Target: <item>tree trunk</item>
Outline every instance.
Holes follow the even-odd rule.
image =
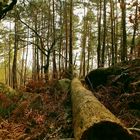
[[[127,60],[127,43],[126,28],[126,4],[125,0],[121,0],[120,6],[122,11],[122,39],[121,54],[121,61],[123,62]]]
[[[133,28],[133,35],[131,43],[130,57],[131,60],[133,57],[133,52],[135,48],[135,42],[136,32],[138,27],[138,23],[137,19],[138,21],[137,17],[138,19],[137,13],[138,15],[138,0],[136,1],[137,5],[136,3],[135,16],[135,18]]]
[[[28,51],[29,45],[29,40],[30,32],[28,27],[27,36],[27,43],[26,54],[25,61],[24,74],[24,86],[26,82],[26,78],[27,68],[28,54],[29,50]]]
[[[56,42],[56,34],[55,27],[56,29],[55,24],[55,4],[54,0],[53,1],[53,20],[52,24],[53,32],[53,42]],[[56,79],[57,77],[57,72],[56,59],[55,48],[53,51],[53,78]],[[54,45],[55,45],[55,44],[54,43]]]
[[[115,0],[115,7],[116,11],[115,15],[116,19],[114,21],[114,36],[115,48],[114,52],[115,51],[114,53],[116,54],[114,54],[115,56],[115,60],[114,60],[116,65],[118,58],[118,11],[117,2],[119,1]]]
[[[98,41],[97,54],[97,67],[99,68],[101,65],[101,18],[102,12],[101,11],[102,5],[102,1],[100,0],[98,7],[99,7],[98,10]]]
[[[86,63],[85,65],[86,61],[86,57],[85,52],[86,54],[86,49],[87,35],[87,22],[85,10],[85,4],[84,7],[84,11],[83,26],[82,36],[81,39],[82,37],[81,42],[81,46],[82,50],[81,53],[80,68],[80,77],[85,77],[86,71]]]
[[[11,33],[9,36],[8,49],[8,76],[9,74],[8,85],[11,86],[12,86],[11,83],[11,74],[12,76],[11,71],[11,43],[12,45],[11,40]],[[11,21],[10,23],[10,32],[11,30]]]
[[[111,57],[112,61],[112,65],[116,64],[115,63],[115,59],[114,50],[114,37],[115,39],[114,28],[115,24],[114,23],[114,2],[111,0],[110,1],[110,10],[111,24],[111,53],[112,59]]]
[[[89,91],[84,88],[79,80],[75,78],[75,79],[72,80],[71,86],[72,102],[73,116],[74,134],[75,140],[107,140],[111,139],[111,140],[115,139],[124,140],[132,140],[130,133],[112,113],[101,104],[93,94]]]
[[[33,53],[32,60],[33,60],[32,67],[32,79],[34,79],[35,81],[36,77],[35,79],[36,69],[36,46],[34,44],[32,48]],[[34,43],[34,38],[33,41]]]
[[[62,13],[61,11],[59,16],[60,16],[60,36],[59,49],[58,63],[59,74],[58,72],[59,77],[58,77],[59,79],[61,74],[63,62],[61,55],[62,54],[63,56],[62,52],[63,50],[62,45],[63,47],[63,38],[62,40],[63,33],[63,29],[64,25],[63,20],[64,20],[62,15],[64,15]],[[63,4],[60,0],[60,12],[61,10],[62,12],[63,5]]]
[[[58,75],[56,63],[56,57],[55,50],[53,50],[53,78],[56,79],[58,78]]]
[[[14,26],[15,30],[15,34],[14,47],[14,56],[13,60],[12,73],[12,81],[13,89],[16,89],[17,87],[17,58],[18,44],[18,40],[17,31],[18,33],[17,28],[18,28],[17,25],[18,27],[17,22],[15,17],[15,28]]]
[[[104,67],[105,60],[105,56],[106,42],[106,34],[107,36],[106,31],[107,31],[106,28],[106,2],[107,4],[106,0],[104,0],[104,15],[103,20],[104,24],[103,31],[103,40],[102,53],[102,62],[101,66]]]
[[[20,86],[22,86],[24,79],[23,78],[24,66],[25,62],[24,58],[25,54],[25,48],[23,48],[22,53],[22,60],[21,65],[20,78]]]
[[[70,3],[70,28],[69,41],[69,75],[70,77],[68,78],[72,79],[73,75],[73,23],[72,25],[73,21],[73,0],[71,0]]]
[[[91,42],[92,38],[91,37],[92,35],[91,30],[91,26],[88,30],[88,43],[87,54],[88,52],[87,59],[87,73],[89,73],[90,69],[91,65],[90,67],[90,63],[91,51]],[[92,59],[93,59],[93,58],[92,57]]]
[[[39,50],[37,46],[35,51],[36,55],[36,59],[35,57],[36,61],[36,71],[35,76],[36,74],[35,79],[38,80],[40,79],[40,71],[39,64],[40,66],[39,57]],[[34,22],[35,26],[35,30],[37,33],[38,29],[38,18],[36,14],[35,20],[35,24]],[[40,45],[39,39],[37,35],[35,35],[35,45],[36,43],[39,47]]]
[[[27,70],[27,66],[28,54],[28,41],[27,43],[26,56],[25,61],[24,74],[24,86],[26,82],[26,76]]]
[[[65,45],[66,49],[65,54],[66,59],[65,60],[65,71],[67,71],[67,67],[68,63],[67,64],[68,58],[68,38],[69,34],[68,29],[68,14],[67,10],[68,6],[67,5],[67,1],[65,0],[65,12],[64,16],[65,28],[65,35],[66,33],[65,38],[66,42]]]

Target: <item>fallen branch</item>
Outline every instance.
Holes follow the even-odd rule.
[[[127,128],[131,131],[135,131],[140,132],[140,129],[138,128]]]
[[[62,126],[60,126],[60,127],[53,132],[54,133],[48,134],[42,139],[45,140],[49,140],[47,139],[54,137],[52,136],[56,134],[61,130]]]

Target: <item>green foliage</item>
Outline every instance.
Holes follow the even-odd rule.
[[[62,79],[58,81],[59,86],[60,84],[60,89],[62,89],[62,91],[66,91],[64,92],[69,91],[71,82],[69,79]]]
[[[43,101],[40,95],[37,95],[37,97],[36,95],[30,104],[30,106],[29,107],[35,110],[41,110],[43,107]]]
[[[6,108],[3,108],[0,103],[0,116],[4,117],[5,118],[11,117],[10,116],[12,112],[16,107],[16,106],[15,102],[14,104],[12,104]]]
[[[11,97],[15,96],[13,95],[18,95],[18,94],[15,90],[8,86],[2,83],[0,83],[0,93],[3,93]]]
[[[45,89],[46,84],[43,80],[37,81],[32,80],[28,81],[28,83],[26,85],[26,90],[27,92],[38,93],[42,93],[46,91],[46,87]]]
[[[4,117],[5,118],[10,117],[10,115],[13,110],[14,108],[15,110],[16,104],[16,100],[13,98],[14,97],[7,94],[1,92],[0,95],[0,102],[1,100],[0,105],[0,116]]]

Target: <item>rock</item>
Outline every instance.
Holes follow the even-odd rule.
[[[64,78],[66,79],[62,79],[58,81],[58,83],[61,89],[65,92],[65,91],[69,91],[71,82],[71,80]]]
[[[96,69],[92,71],[88,74],[87,75],[85,78],[85,81],[86,83],[89,87],[90,88],[94,89],[98,87],[100,85],[105,85],[107,81],[107,76],[108,78],[109,72],[104,68],[98,68],[100,69]]]
[[[33,99],[30,104],[30,108],[37,110],[41,110],[43,107],[43,101],[41,96],[40,95],[36,95]]]

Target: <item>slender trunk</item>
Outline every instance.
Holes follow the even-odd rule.
[[[60,77],[62,66],[61,65],[63,64],[61,56],[62,52],[62,46],[63,38],[62,40],[63,30],[63,23],[62,12],[59,13],[61,14],[59,15],[60,17],[60,29],[61,27],[60,33],[60,37],[59,50],[58,62],[59,72],[59,79]],[[62,11],[62,3],[60,0],[60,12],[61,10]]]
[[[55,49],[53,52],[53,78],[56,79],[58,78],[57,68],[56,63],[56,58]]]
[[[55,49],[53,49],[53,78],[56,79],[57,79],[57,72],[56,59]],[[52,24],[53,28],[53,42],[56,42],[56,38],[55,25],[55,5],[54,0],[53,1],[53,20]],[[55,45],[55,44],[54,43],[54,45]]]
[[[88,34],[88,50],[86,51],[88,51],[87,64],[87,74],[89,72],[90,68],[90,63],[91,51],[90,53],[91,49],[91,29],[89,27]]]
[[[117,0],[114,2],[116,3],[115,6],[116,11],[115,15],[116,19],[114,21],[114,38],[115,48],[114,52],[115,50],[114,54],[115,52],[114,56],[115,54],[115,61],[114,59],[115,63],[116,64],[118,60],[118,28],[119,30],[118,26],[119,28],[118,23],[118,13]]]
[[[126,28],[126,4],[125,0],[121,0],[121,4],[120,2],[122,13],[122,44],[121,48],[122,46],[121,55],[121,61],[123,62],[127,60],[127,43]]]
[[[83,77],[85,76],[85,69],[86,69],[85,65],[86,61],[85,60],[86,58],[85,53],[86,47],[87,33],[87,23],[86,19],[85,6],[84,7],[84,15],[83,24],[82,39],[81,44],[82,50],[81,54],[80,69],[80,76]]]
[[[18,27],[17,22],[15,18],[15,28],[14,26],[15,34],[14,47],[14,56],[13,60],[12,73],[12,78],[13,88],[16,89],[18,87],[17,82],[17,54],[18,50],[17,52],[18,46],[18,41],[17,28],[18,28],[17,25]]]
[[[23,77],[23,73],[24,71],[23,72],[24,68],[25,59],[24,61],[25,52],[25,48],[23,48],[22,53],[22,60],[21,64],[22,62],[21,67],[20,82],[20,86],[22,86],[24,80]]]
[[[87,23],[86,19],[85,6],[84,7],[84,27],[83,31],[84,29],[83,34],[83,40],[82,38],[83,42],[82,44],[83,52],[82,50],[83,55],[82,53],[83,57],[83,65],[82,69],[83,71],[82,76],[85,77],[85,72],[86,74],[85,70],[86,72],[85,68],[86,70],[85,62],[86,64],[86,54],[85,56],[86,51],[86,47],[87,33]]]
[[[49,79],[49,72],[50,58],[50,51],[48,51],[47,58],[46,59],[46,63],[44,67],[45,79],[46,83]]]
[[[36,72],[37,77],[36,77],[38,81],[40,79],[40,75],[39,71],[40,73],[39,62],[39,50],[40,49],[36,48],[36,60],[37,64],[36,68],[37,70],[37,74]]]
[[[40,74],[41,72],[40,78],[43,79],[44,77],[44,72],[42,67],[44,66],[44,54],[43,55],[42,50],[44,52],[44,47],[45,49],[44,43],[44,39],[43,37],[41,41],[40,39],[40,43],[42,51],[40,51]],[[46,23],[45,18],[45,14],[43,12],[43,8],[42,10],[41,13],[42,11],[41,16],[41,22],[40,26],[41,24],[40,28],[45,28],[46,26],[45,25]],[[41,36],[45,36],[45,34],[43,30],[41,32]],[[46,4],[46,3],[47,2],[43,3]]]
[[[35,76],[36,74],[36,46],[34,44],[32,48],[33,54],[33,58],[32,56],[33,61],[32,66],[32,79],[36,80]],[[34,40],[33,38],[33,42],[36,42]]]
[[[97,66],[100,67],[101,65],[101,15],[102,15],[101,11],[102,5],[102,1],[100,0],[100,2],[98,6],[99,7],[98,12],[99,12],[98,15],[98,41],[97,54]]]
[[[39,80],[40,79],[40,75],[39,71],[40,73],[39,62],[39,50],[36,46],[35,54],[36,52],[36,59],[35,57],[36,61],[36,80]],[[35,24],[34,22],[35,26],[35,30],[37,33],[38,27],[38,18],[36,14],[35,20]],[[39,43],[39,39],[37,35],[35,37],[35,44],[39,45],[40,47],[41,43]]]
[[[130,57],[131,60],[133,57],[134,50],[135,48],[135,43],[136,31],[138,27],[138,23],[137,19],[138,21],[137,17],[138,19],[137,13],[138,15],[138,0],[136,1],[137,5],[136,3],[135,16],[135,18],[133,28],[133,35],[131,43]]]
[[[107,31],[106,28],[106,0],[104,0],[104,17],[103,21],[104,23],[103,36],[103,40],[102,53],[102,65],[101,63],[102,67],[104,67],[105,59],[105,55],[106,41],[106,34],[107,36],[106,31]]]
[[[26,56],[25,61],[24,74],[24,84],[25,86],[26,79],[27,67],[28,54],[28,41],[27,43]]]
[[[65,0],[65,27],[66,41],[66,45],[65,58],[66,56],[65,64],[65,68],[66,72],[67,70],[68,65],[67,67],[68,63],[67,65],[68,57],[68,38],[69,34],[68,29],[68,18],[67,5],[67,1]]]
[[[69,69],[70,79],[72,79],[73,75],[73,23],[72,25],[73,21],[73,0],[71,0],[70,3],[70,29],[69,42]]]
[[[8,77],[9,77],[8,81],[8,85],[11,86],[12,86],[11,83],[11,74],[12,76],[11,71],[11,43],[12,45],[11,40],[11,20],[10,23],[10,32],[8,46]]]
[[[36,50],[37,48],[35,44],[36,44],[36,40],[34,36],[33,38],[33,43],[32,50],[33,54],[32,59],[33,60],[32,67],[32,79],[35,80],[36,80],[36,75],[37,71],[36,66],[37,65],[36,56],[37,55]],[[34,30],[34,22],[32,22],[32,27]]]
[[[114,36],[115,38],[114,34],[115,36],[114,31],[114,2],[111,0],[110,1],[110,10],[111,24],[111,52],[112,58],[111,56],[112,61],[112,65],[116,64],[115,63],[115,59],[114,48]]]
[[[12,76],[11,71],[11,37],[9,35],[9,39],[8,52],[9,50],[8,55],[8,73],[9,77],[8,82],[9,86],[13,86],[11,84],[11,74]]]
[[[7,70],[6,57],[6,53],[4,52],[3,51],[4,55],[4,83],[7,84]],[[7,44],[5,40],[4,50],[2,51],[6,50]]]
[[[47,27],[48,25],[47,38],[47,49],[48,47],[47,55],[45,59],[46,59],[45,62],[44,69],[45,79],[46,83],[49,79],[49,72],[50,58],[50,53],[51,53],[49,49],[50,41],[50,36],[51,32],[50,34],[51,22],[51,11],[50,6],[51,8],[50,0],[49,2],[49,7],[48,12],[49,18],[48,23]]]

